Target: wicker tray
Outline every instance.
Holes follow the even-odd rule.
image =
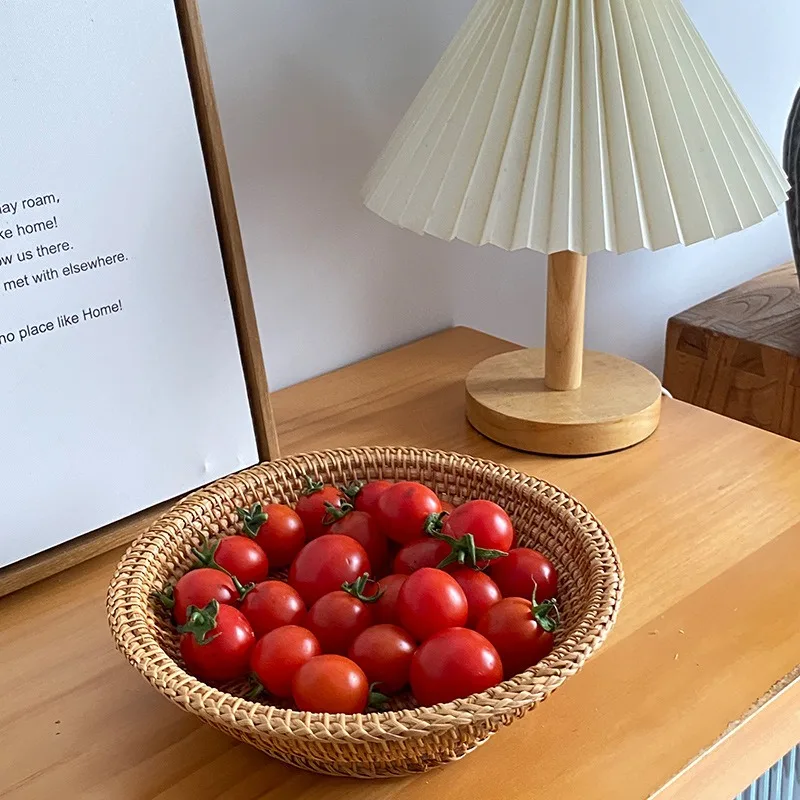
[[[107,596],[108,619],[117,647],[157,691],[201,720],[283,761],[317,772],[368,778],[396,776],[424,770],[462,758],[499,729],[536,706],[579,669],[603,641],[614,623],[622,594],[623,574],[613,542],[598,521],[572,497],[544,482],[493,463],[450,453],[409,448],[375,447],[310,453],[260,465],[219,481],[179,502],[131,545],[118,566]],[[193,560],[190,550],[205,535],[233,533],[241,528],[234,509],[256,501],[294,503],[302,486],[303,472],[339,484],[356,479],[408,479],[422,481],[446,499],[458,503],[473,498],[488,498],[501,504],[513,519],[520,543],[541,549],[555,564],[560,575],[559,596],[563,624],[557,635],[555,650],[537,666],[485,692],[435,707],[414,707],[411,697],[399,700],[396,710],[354,716],[305,713],[241,699],[239,686],[209,687],[183,670],[180,660],[177,636],[170,621],[150,595],[185,572]]]

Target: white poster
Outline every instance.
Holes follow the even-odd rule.
[[[0,465],[0,566],[6,565],[257,462],[257,451],[202,153],[172,0],[0,0]]]

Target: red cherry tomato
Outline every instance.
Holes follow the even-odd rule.
[[[291,688],[294,675],[301,666],[322,653],[319,643],[313,634],[305,628],[294,625],[287,625],[273,630],[258,640],[252,651],[250,659],[250,669],[263,688],[276,697],[285,698],[291,697]]]
[[[427,536],[416,540],[404,546],[395,556],[393,563],[393,572],[403,574],[410,574],[424,567],[438,568],[450,572],[462,565],[478,568],[506,555],[503,551],[476,548],[471,533],[461,538]]]
[[[441,502],[434,492],[422,484],[408,481],[404,481],[392,485],[381,494],[378,501],[378,520],[384,532],[389,538],[403,545],[422,537],[426,521],[431,514],[441,513]]]
[[[315,481],[306,475],[304,478],[306,486],[296,504],[295,509],[303,523],[307,539],[312,540],[326,534],[329,530],[324,526],[323,521],[327,513],[326,503],[340,508],[345,499],[340,490],[333,486],[327,486],[319,481]]]
[[[397,601],[400,589],[405,582],[407,575],[403,574],[391,574],[380,579],[378,583],[378,591],[382,592],[375,604],[374,609],[377,623],[399,624],[399,618],[397,615]]]
[[[382,574],[386,569],[388,558],[388,540],[381,530],[375,518],[366,512],[355,510],[348,504],[344,504],[341,508],[337,509],[332,506],[328,508],[329,516],[325,519],[328,533],[349,536],[361,544],[364,548],[368,556],[372,568],[376,574]]]
[[[239,610],[229,605],[220,605],[215,599],[202,609],[192,606],[188,609],[187,622],[178,629],[181,634],[180,651],[188,670],[199,678],[212,681],[223,682],[243,677],[248,673],[250,655],[255,643],[255,635],[248,621]]]
[[[503,680],[503,668],[497,651],[485,637],[470,629],[455,627],[442,630],[432,636],[417,649],[412,659],[410,674],[411,691],[421,706],[428,706],[447,702],[486,690]]]
[[[461,627],[466,624],[468,616],[468,606],[464,592],[452,576],[441,570],[429,568],[423,568],[410,575],[400,589],[397,602],[397,614],[400,621],[400,625],[420,641],[424,641],[440,630],[451,627]]]
[[[261,637],[273,630],[283,626],[304,624],[306,613],[306,607],[299,593],[286,583],[276,580],[269,580],[258,584],[246,594],[239,608],[251,624],[257,637]]]
[[[353,539],[346,536],[331,534],[311,541],[304,546],[290,567],[288,582],[299,592],[308,607],[324,595],[341,588],[343,583],[355,581],[362,574],[371,572],[369,560],[363,547]]]
[[[179,579],[171,593],[158,594],[165,606],[173,609],[173,615],[179,626],[186,622],[186,612],[189,606],[204,607],[212,600],[217,600],[220,604],[233,605],[239,601],[239,594],[231,577],[218,569],[206,568],[199,568],[186,573]]]
[[[376,684],[376,689],[382,693],[396,693],[408,683],[411,660],[416,647],[416,642],[406,631],[398,626],[389,624],[379,624],[368,628],[358,635],[350,647],[348,654],[349,658],[359,665],[364,672],[370,685]]]
[[[504,597],[514,596],[529,599],[536,591],[536,597],[539,602],[555,598],[557,590],[557,574],[554,565],[540,552],[527,548],[517,548],[509,551],[508,556],[492,563],[489,572],[492,578],[498,586]]]
[[[456,508],[453,504],[445,500],[441,500],[442,512],[451,513]]]
[[[356,510],[365,512],[377,517],[378,499],[383,492],[394,484],[386,480],[375,480],[366,483],[356,482],[345,488],[344,492],[350,498]]]
[[[203,548],[193,548],[193,552],[201,564],[208,566],[215,566],[227,572],[243,584],[260,582],[266,579],[269,569],[269,560],[260,546],[246,536],[233,535],[221,538],[210,544],[206,544]]]
[[[551,652],[553,645],[552,631],[556,628],[556,621],[552,615],[554,604],[550,601],[545,601],[534,608],[530,600],[518,597],[507,597],[484,612],[477,625],[477,631],[487,638],[498,651],[504,666],[504,677],[508,679],[534,665]]]
[[[453,552],[451,546],[445,541],[429,537],[423,537],[407,544],[398,552],[394,559],[392,568],[394,573],[409,575],[418,570],[426,567],[435,568]]]
[[[288,506],[279,504],[270,504],[263,508],[261,503],[256,503],[249,509],[237,509],[237,513],[242,520],[245,534],[254,539],[267,555],[270,564],[273,569],[287,567],[305,543],[306,539],[303,523],[299,515]]]
[[[360,667],[349,659],[340,655],[328,654],[314,657],[298,669],[292,681],[292,692],[295,704],[300,711],[354,714],[364,712],[370,695],[367,679]]]
[[[468,609],[467,626],[473,628],[484,613],[502,599],[502,594],[493,580],[484,573],[469,567],[459,567],[450,573],[462,589],[467,599]]]
[[[457,539],[468,533],[473,535],[476,547],[503,551],[507,551],[513,546],[514,532],[510,518],[500,506],[488,500],[470,500],[461,505],[445,517],[442,526],[442,533]]]
[[[326,594],[317,600],[308,611],[307,626],[317,638],[324,653],[345,654],[356,637],[367,628],[375,624],[375,616],[372,604],[377,600],[375,595],[368,597],[364,593],[368,576],[363,576],[353,583],[345,583],[343,589]]]

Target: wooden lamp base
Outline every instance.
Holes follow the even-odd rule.
[[[468,420],[480,432],[492,440],[524,451],[555,455],[587,455],[615,451],[638,443],[648,437],[658,426],[661,404],[661,385],[657,377],[640,365],[618,356],[588,351],[583,353],[583,379],[580,388],[567,391],[554,391],[546,387],[544,380],[545,350],[528,349],[501,354],[479,363],[469,374],[466,383],[466,407]]]
[[[661,405],[661,385],[657,377],[638,364],[617,356],[583,351],[587,258],[566,250],[548,256],[547,324],[545,349],[516,351],[493,357],[477,365],[468,376],[466,386],[467,418],[476,429],[493,440],[525,451],[557,455],[587,455],[614,451],[636,444],[650,435],[658,425]]]

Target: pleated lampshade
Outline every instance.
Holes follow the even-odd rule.
[[[458,239],[475,245],[492,244],[508,250],[528,248],[547,254],[566,250],[584,254],[604,250],[623,252],[717,238],[754,224],[776,211],[786,198],[788,185],[778,164],[731,88],[678,0],[479,0],[371,171],[364,190],[366,207],[398,226],[447,240]]]

